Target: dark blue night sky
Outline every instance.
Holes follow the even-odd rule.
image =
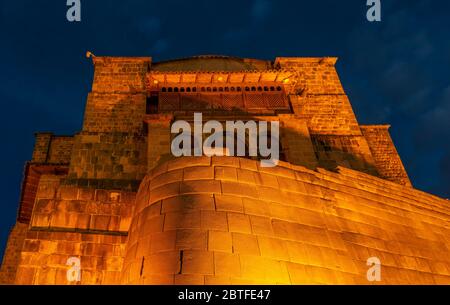
[[[266,59],[273,59],[277,56],[336,56],[340,58],[337,65],[343,84],[361,124],[392,124],[391,134],[412,181],[416,188],[448,198],[450,193],[450,2],[443,0],[382,0],[382,23],[369,23],[366,18],[366,0],[305,0],[287,1],[283,0],[175,1],[132,0],[128,1],[96,0],[81,0],[81,22],[69,23],[66,19],[66,0],[0,0],[0,87],[2,147],[0,154],[2,169],[0,185],[0,252],[2,253],[9,230],[15,221],[24,163],[31,158],[35,131],[51,131],[57,134],[72,134],[80,130],[87,93],[90,89],[93,72],[92,62],[84,57],[88,49],[98,56],[152,56],[154,61],[205,54],[217,54]]]

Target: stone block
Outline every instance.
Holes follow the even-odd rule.
[[[232,252],[232,240],[231,233],[222,231],[208,231],[208,250],[210,251],[231,252]]]
[[[237,169],[237,180],[241,183],[248,184],[252,184],[252,185],[256,184],[255,175],[258,175],[255,172],[250,170],[244,169],[240,168],[242,169]]]
[[[216,276],[231,277],[241,277],[241,272],[239,255],[235,254],[226,253],[220,252],[214,252],[214,273]]]
[[[180,192],[180,182],[176,182],[174,183],[166,184],[161,186],[154,189],[150,192],[150,196],[149,203],[151,204],[156,202],[170,197],[176,196],[181,193]]]
[[[210,159],[212,159],[212,165],[215,166],[222,166],[238,168],[240,166],[239,163],[240,158],[231,157],[227,156],[214,156]]]
[[[274,188],[278,189],[279,188],[278,181],[276,176],[261,172],[257,172],[254,177],[255,179],[255,183],[262,186]]]
[[[255,198],[258,198],[257,188],[253,185],[251,185],[239,183],[228,181],[221,181],[222,189],[223,194],[239,196]]]
[[[228,223],[228,227],[230,232],[234,232],[251,234],[251,227],[248,215],[237,213],[227,213]]]
[[[150,247],[150,253],[166,252],[170,251],[175,250],[176,242],[176,236],[177,232],[173,230],[171,231],[167,231],[155,233],[154,232],[151,236]]]
[[[196,229],[181,229],[176,231],[176,249],[187,250],[193,249],[198,250],[207,250],[207,231],[204,231]]]
[[[163,200],[162,205],[162,213],[177,212],[181,211],[198,210],[215,210],[214,203],[214,199],[213,195],[205,194],[195,195],[197,194],[190,194],[188,195],[183,195],[170,198]]]
[[[201,211],[201,225],[202,229],[212,230],[227,231],[228,231],[228,229],[227,216],[225,212],[211,211]]]
[[[95,200],[103,203],[108,202],[109,202],[109,191],[107,190],[97,189],[95,192]]]
[[[236,212],[243,213],[244,211],[243,207],[242,198],[237,196],[223,195],[215,194],[217,195],[214,195],[215,202],[215,206],[217,211]]]
[[[168,171],[172,171],[172,170],[198,166],[210,166],[211,164],[211,159],[208,157],[204,156],[198,157],[193,157],[176,158],[168,162]]]
[[[261,253],[261,256],[273,259],[279,260],[283,260],[287,261],[289,260],[289,256],[287,248],[285,244],[285,241],[279,239],[261,236],[258,236],[258,242]]]
[[[205,283],[204,277],[203,275],[185,274],[176,274],[174,277],[174,284],[177,285],[204,285]]]
[[[206,180],[213,180],[214,178],[214,168],[210,166],[203,166],[201,167],[193,167],[185,168],[184,171],[184,175],[183,179],[184,181],[195,180],[201,180],[205,179]]]
[[[102,231],[107,231],[109,226],[110,220],[111,217],[106,215],[92,215],[90,225],[89,224],[90,229]]]
[[[274,236],[274,231],[272,226],[272,222],[270,218],[250,215],[249,217],[253,234],[258,235]]]
[[[247,158],[239,158],[240,168],[243,169],[253,171],[257,171],[257,161],[253,160],[245,159]]]
[[[184,250],[183,253],[183,261],[181,273],[184,274],[212,275],[214,274],[214,267],[213,252],[202,251],[192,250]]]
[[[164,173],[154,178],[150,181],[150,191],[158,187],[177,182],[181,182],[183,179],[183,171],[184,170],[180,169],[179,170],[175,170]]]
[[[306,271],[306,270],[305,266],[301,264],[291,263],[286,263],[287,268],[290,276],[291,284],[296,285],[301,285],[310,284],[311,282]]]
[[[191,212],[180,212],[166,213],[165,216],[164,227],[164,231],[178,229],[199,229],[201,226],[201,220],[200,216],[202,211],[193,211]]]
[[[45,199],[38,199],[35,204],[34,209],[34,213],[50,213],[55,209],[54,204],[55,206],[55,200]]]
[[[236,233],[232,233],[233,250],[233,254],[234,253],[245,255],[253,255],[257,256],[261,255],[257,239],[257,237],[249,234]]]
[[[221,192],[221,186],[220,181],[212,180],[195,180],[191,181],[183,181],[181,184],[180,190],[180,194],[200,194],[204,193],[211,194],[217,193],[220,194]]]
[[[59,193],[59,198],[65,200],[77,200],[78,198],[78,187],[68,186],[60,186],[58,191]]]
[[[231,285],[231,279],[230,277],[226,277],[212,276],[209,275],[205,276],[205,285]]]
[[[33,213],[31,222],[31,226],[33,227],[44,228],[48,228],[50,225],[51,218],[51,214],[47,213]]]
[[[309,264],[308,254],[307,253],[304,244],[296,242],[290,241],[285,241],[285,244],[287,248],[289,257],[289,260],[294,263],[305,265]]]
[[[265,277],[266,272],[265,260],[258,256],[244,255],[239,255],[240,260],[241,272],[242,279],[246,279],[242,283],[250,283],[249,281],[256,281],[253,283],[263,283],[266,279],[266,275]]]
[[[158,233],[163,231],[163,226],[165,222],[165,218],[164,215],[160,215],[155,217],[149,218],[144,222],[144,221],[140,223],[140,225],[139,232],[140,236],[147,236],[151,235],[155,233]]]
[[[242,198],[243,202],[244,210],[245,214],[252,215],[270,217],[271,215],[269,205],[267,202],[255,199],[249,198]]]
[[[180,259],[180,255],[179,251],[171,251],[169,252],[163,252],[150,255],[144,262],[143,274],[147,277],[151,277],[151,274],[178,274],[181,269]]]
[[[231,181],[237,181],[237,175],[236,168],[231,167],[227,167],[217,166],[214,168],[215,172],[215,178],[216,180]]]
[[[148,273],[142,277],[143,283],[145,285],[173,285],[174,283],[174,275],[162,274],[150,274]]]

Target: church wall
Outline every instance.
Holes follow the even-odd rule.
[[[435,283],[448,283],[450,279],[450,260],[447,255],[450,243],[448,230],[445,226],[449,219],[449,210],[445,200],[368,175],[343,168],[337,173],[320,170],[316,172],[284,163],[278,168],[260,168],[257,161],[235,158],[181,158],[161,164],[145,177],[137,194],[135,214],[130,229],[122,276],[123,283],[148,284],[371,284],[366,280],[367,258],[378,257],[382,263],[382,284]]]

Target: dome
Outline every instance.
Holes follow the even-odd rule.
[[[154,62],[151,67],[151,70],[156,71],[162,71],[166,72],[171,71],[206,71],[210,72],[219,71],[225,71],[229,72],[236,71],[244,71],[263,70],[272,69],[272,61],[223,56],[215,55],[205,55],[203,56],[198,56],[187,58],[178,59],[159,62]]]

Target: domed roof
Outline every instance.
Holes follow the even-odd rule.
[[[203,71],[208,72],[223,71],[227,72],[238,71],[244,71],[263,70],[272,69],[272,61],[223,56],[215,55],[204,55],[202,56],[198,56],[152,63],[151,70],[168,72],[169,71]]]

